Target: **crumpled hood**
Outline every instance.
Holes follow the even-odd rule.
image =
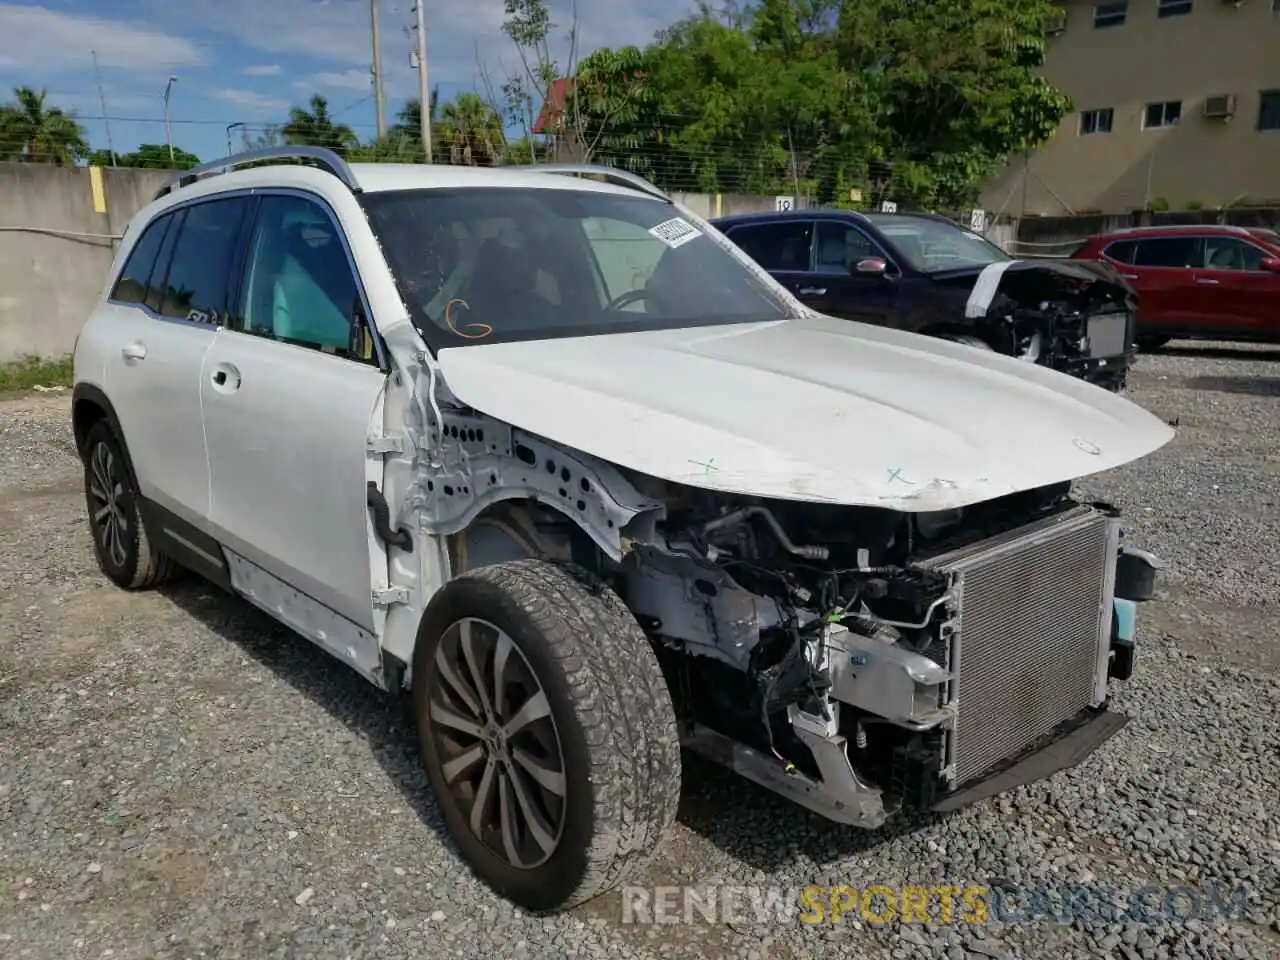
[[[440,350],[439,361],[448,388],[459,400],[488,415],[609,462],[666,480],[729,493],[919,511],[953,508],[1106,470],[1149,454],[1170,440],[1174,432],[1163,421],[1126,399],[1062,373],[950,341],[812,314],[796,320],[467,346]]]

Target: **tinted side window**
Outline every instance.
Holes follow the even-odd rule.
[[[1133,264],[1138,241],[1132,240],[1122,240],[1107,245],[1102,252],[1110,259],[1123,263]]]
[[[323,207],[312,201],[296,196],[267,196],[262,199],[247,262],[242,309],[244,331],[347,356],[351,342],[351,323],[358,305],[358,287],[337,228]]]
[[[846,272],[858,261],[871,257],[881,256],[865,233],[855,227],[832,221],[818,222],[816,270],[822,272]]]
[[[775,223],[737,227],[728,234],[730,239],[760,265],[769,270],[809,271],[810,267],[810,253],[814,224],[808,221],[786,221]]]
[[[1133,264],[1141,266],[1178,268],[1188,268],[1197,265],[1198,239],[1191,237],[1172,237],[1139,240]]]
[[[126,303],[142,303],[146,300],[149,279],[153,271],[171,219],[171,215],[164,215],[148,225],[134,246],[112,290],[111,299]]]
[[[165,279],[168,272],[174,247],[181,230],[181,226],[186,216],[186,210],[182,209],[169,216],[171,223],[155,261],[155,265],[151,273],[145,302],[147,307],[156,312],[160,310],[165,288]]]
[[[216,325],[226,323],[229,289],[242,222],[249,203],[247,198],[235,197],[200,203],[189,207],[177,237],[159,310],[162,315]]]
[[[1260,271],[1263,254],[1259,248],[1234,238],[1218,236],[1204,237],[1205,252],[1204,265],[1206,269],[1240,271]]]

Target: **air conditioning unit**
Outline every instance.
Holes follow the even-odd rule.
[[[1236,107],[1236,96],[1232,94],[1207,97],[1204,103],[1204,114],[1207,119],[1228,119],[1234,115]]]

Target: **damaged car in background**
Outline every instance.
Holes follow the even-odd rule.
[[[950,339],[1071,374],[1116,392],[1123,388],[1136,351],[1136,295],[1117,272],[1104,263],[1055,259],[1016,259],[979,234],[941,216],[922,213],[861,213],[828,208],[719,217],[712,222],[808,306],[827,315]]]
[[[102,571],[123,589],[151,588],[183,566],[258,606],[386,691],[411,690],[423,764],[447,829],[472,870],[498,893],[531,910],[564,910],[620,884],[655,848],[677,813],[684,746],[835,822],[872,829],[911,810],[947,811],[1078,763],[1125,723],[1107,708],[1109,685],[1133,669],[1135,605],[1151,597],[1158,561],[1126,541],[1116,509],[1072,497],[1072,480],[1144,457],[1172,438],[1168,425],[1126,399],[1040,365],[946,341],[832,318],[807,308],[713,227],[637,176],[597,167],[482,168],[353,164],[316,147],[255,151],[182,173],[130,225],[99,303],[76,343],[73,416],[95,549]]]

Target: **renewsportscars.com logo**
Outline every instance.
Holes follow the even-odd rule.
[[[1224,889],[1186,886],[1144,886],[1131,891],[1096,885],[1034,886],[964,884],[925,886],[898,886],[875,884],[863,887],[810,885],[805,887],[697,886],[622,887],[622,922],[634,924],[752,923],[759,924],[835,924],[849,919],[876,926],[890,923],[973,924],[997,921],[1007,924],[1043,921],[1092,925],[1122,922],[1165,923],[1207,922],[1244,917],[1250,897],[1247,888]]]

